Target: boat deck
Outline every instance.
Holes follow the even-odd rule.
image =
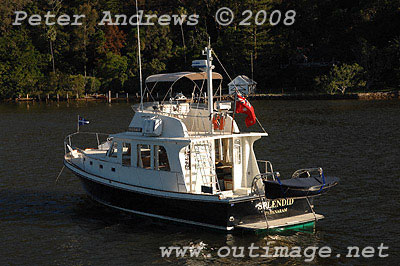
[[[314,221],[323,219],[324,217],[323,215],[317,214],[314,215],[313,213],[307,213],[309,214],[305,214],[294,216],[273,220],[268,221],[268,228],[265,221],[261,221],[252,223],[247,223],[234,226],[240,229],[253,231],[273,229],[274,228],[282,228],[297,225],[303,224]]]

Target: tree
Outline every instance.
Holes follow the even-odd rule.
[[[105,58],[99,61],[98,71],[99,77],[102,83],[102,91],[106,91],[110,90],[116,92],[120,91],[128,77],[127,73],[128,65],[128,61],[126,57],[115,54],[111,52],[108,52],[105,57]]]
[[[80,56],[83,61],[83,65],[84,67],[83,72],[86,80],[87,75],[87,69],[88,59],[87,50],[90,43],[90,38],[94,36],[96,32],[97,22],[98,18],[98,14],[95,8],[88,2],[79,6],[78,10],[79,14],[84,14],[85,16],[82,21],[83,25],[79,27],[76,27],[74,31],[75,35],[75,40],[78,40],[75,44],[75,51],[80,52],[81,56]]]
[[[328,75],[324,75],[316,78],[315,80],[318,87],[319,85],[322,89],[330,94],[334,94],[337,92],[344,94],[350,88],[364,87],[366,82],[360,79],[360,75],[362,72],[363,68],[356,63],[351,65],[346,64],[342,64],[341,66],[334,65]]]
[[[85,85],[86,81],[85,77],[79,74],[80,75],[70,75],[69,79],[70,81],[72,91],[74,95],[83,95],[85,91]]]
[[[35,48],[24,30],[17,30],[15,31],[10,31],[7,36],[0,37],[0,98],[7,98],[29,94],[39,94],[38,86],[38,82],[42,79],[43,75],[41,71],[44,62],[43,57]]]
[[[106,51],[110,51],[116,54],[121,55],[121,50],[124,46],[125,48],[126,40],[126,35],[123,31],[119,29],[117,25],[109,25],[105,26],[105,37],[106,41],[104,45]]]
[[[23,10],[25,6],[26,6],[32,2],[32,0],[15,0],[11,1],[3,2],[0,5],[0,32],[2,32],[6,33],[13,27],[12,24],[12,20],[14,12],[18,10]]]
[[[87,93],[95,93],[99,92],[99,91],[101,84],[100,80],[94,77],[87,77],[87,81],[85,91]]]
[[[391,58],[393,58],[393,68],[394,74],[393,72],[394,79],[393,86],[399,88],[400,86],[400,36],[398,37],[392,41],[390,47],[389,47]]]
[[[280,91],[284,88],[286,92],[302,90],[313,90],[316,80],[318,86],[331,93],[342,93],[363,84],[351,84],[351,76],[356,72],[354,79],[358,80],[362,75],[368,89],[387,89],[398,88],[400,76],[400,38],[398,28],[400,24],[399,1],[387,0],[338,1],[300,0],[285,1],[263,0],[182,0],[178,1],[162,0],[156,1],[138,0],[140,9],[147,15],[198,14],[198,25],[179,25],[160,26],[154,17],[154,26],[141,27],[141,37],[143,76],[163,72],[188,71],[192,60],[203,58],[201,52],[211,38],[211,45],[231,76],[242,74],[250,76],[252,58],[254,69],[254,78],[261,90]],[[116,0],[36,0],[7,0],[0,7],[0,97],[11,97],[19,94],[58,93],[72,92],[71,81],[81,89],[80,78],[70,79],[79,75],[84,76],[86,92],[96,92],[100,89],[124,90],[133,92],[138,82],[138,59],[137,30],[133,25],[98,26],[103,11],[110,11],[112,15],[124,14],[129,17],[137,13],[135,0],[122,1]],[[82,14],[86,17],[80,19],[81,26],[44,25],[43,17],[49,9],[54,14]],[[38,14],[42,16],[42,23],[38,26],[30,26],[27,17],[20,26],[11,26],[15,10],[24,10],[29,15]],[[235,18],[230,26],[221,26],[216,21],[215,15],[217,10],[225,6],[233,10]],[[296,10],[294,25],[289,26],[282,24],[288,10]],[[269,20],[273,10],[281,10],[281,19],[279,25],[271,26]],[[363,69],[360,73],[354,63],[358,63]],[[251,23],[247,26],[238,24],[246,21]],[[217,63],[216,71],[223,72]],[[331,69],[332,64],[343,63]],[[244,10],[251,10],[253,15],[248,14]],[[262,10],[266,11],[266,21]],[[276,12],[274,18],[278,19]]]
[[[55,66],[55,61],[54,57],[53,44],[56,40],[57,34],[56,25],[54,24],[55,25],[48,26],[47,35],[49,40],[51,56],[53,73],[54,72],[56,71]],[[61,8],[62,0],[50,0],[49,3],[51,5],[52,9],[54,15],[57,16]]]
[[[171,33],[169,26],[160,26],[154,21],[155,25],[153,26],[142,27],[140,34],[141,48],[142,62],[143,76],[145,77],[149,75],[162,72],[168,69],[166,64],[171,63],[172,59],[177,53],[173,42],[170,37]],[[126,46],[123,50],[128,60],[128,65],[129,67],[127,72],[129,81],[126,83],[132,87],[124,89],[127,91],[133,91],[132,86],[139,83],[138,78],[139,69],[138,62],[137,28],[132,28],[127,36]],[[182,65],[178,65],[174,64],[170,71],[180,71],[176,69],[183,66]],[[149,14],[153,14],[150,11]]]
[[[355,50],[358,60],[357,60],[360,64],[365,70],[366,86],[368,91],[372,87],[377,86],[380,82],[382,85],[383,79],[383,74],[390,70],[392,66],[392,60],[389,56],[387,49],[380,49],[376,46],[372,45],[365,40],[361,40],[357,49]]]

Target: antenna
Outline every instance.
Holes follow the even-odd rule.
[[[208,102],[208,108],[210,116],[210,121],[212,121],[213,115],[213,88],[213,76],[212,71],[214,67],[212,64],[212,51],[210,42],[210,38],[209,41],[208,47],[205,48],[204,52],[207,57],[206,66],[207,78],[207,82]],[[213,133],[213,123],[211,122],[210,128],[210,132]]]
[[[136,4],[137,22],[137,26],[138,44],[138,59],[139,67],[140,91],[141,95],[140,106],[140,110],[143,111],[143,85],[142,76],[141,57],[141,48],[140,39],[139,18],[138,1],[136,0]]]

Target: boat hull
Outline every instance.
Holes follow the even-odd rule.
[[[227,230],[232,229],[228,224],[228,210],[229,204],[185,200],[179,199],[167,198],[130,191],[98,183],[88,179],[80,175],[78,175],[86,192],[93,200],[110,207],[124,211],[147,216],[180,222],[197,225],[210,227],[214,227],[218,229]]]
[[[308,204],[306,198],[290,199],[264,200],[261,202],[259,197],[253,196],[248,196],[230,199],[219,200],[214,196],[217,200],[210,200],[211,196],[203,195],[206,200],[199,200],[197,195],[190,195],[194,199],[182,198],[188,193],[176,193],[175,198],[167,195],[162,196],[154,194],[144,193],[138,191],[134,189],[128,189],[117,186],[117,182],[103,178],[102,182],[81,171],[75,171],[71,164],[66,162],[66,166],[75,173],[80,179],[84,189],[90,198],[106,206],[127,212],[166,220],[229,231],[241,224],[252,223],[260,221],[265,221],[264,210],[269,221],[311,212]]]

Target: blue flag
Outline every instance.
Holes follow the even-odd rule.
[[[79,124],[79,126],[87,124],[89,124],[89,121],[84,118],[79,116],[78,122]]]

